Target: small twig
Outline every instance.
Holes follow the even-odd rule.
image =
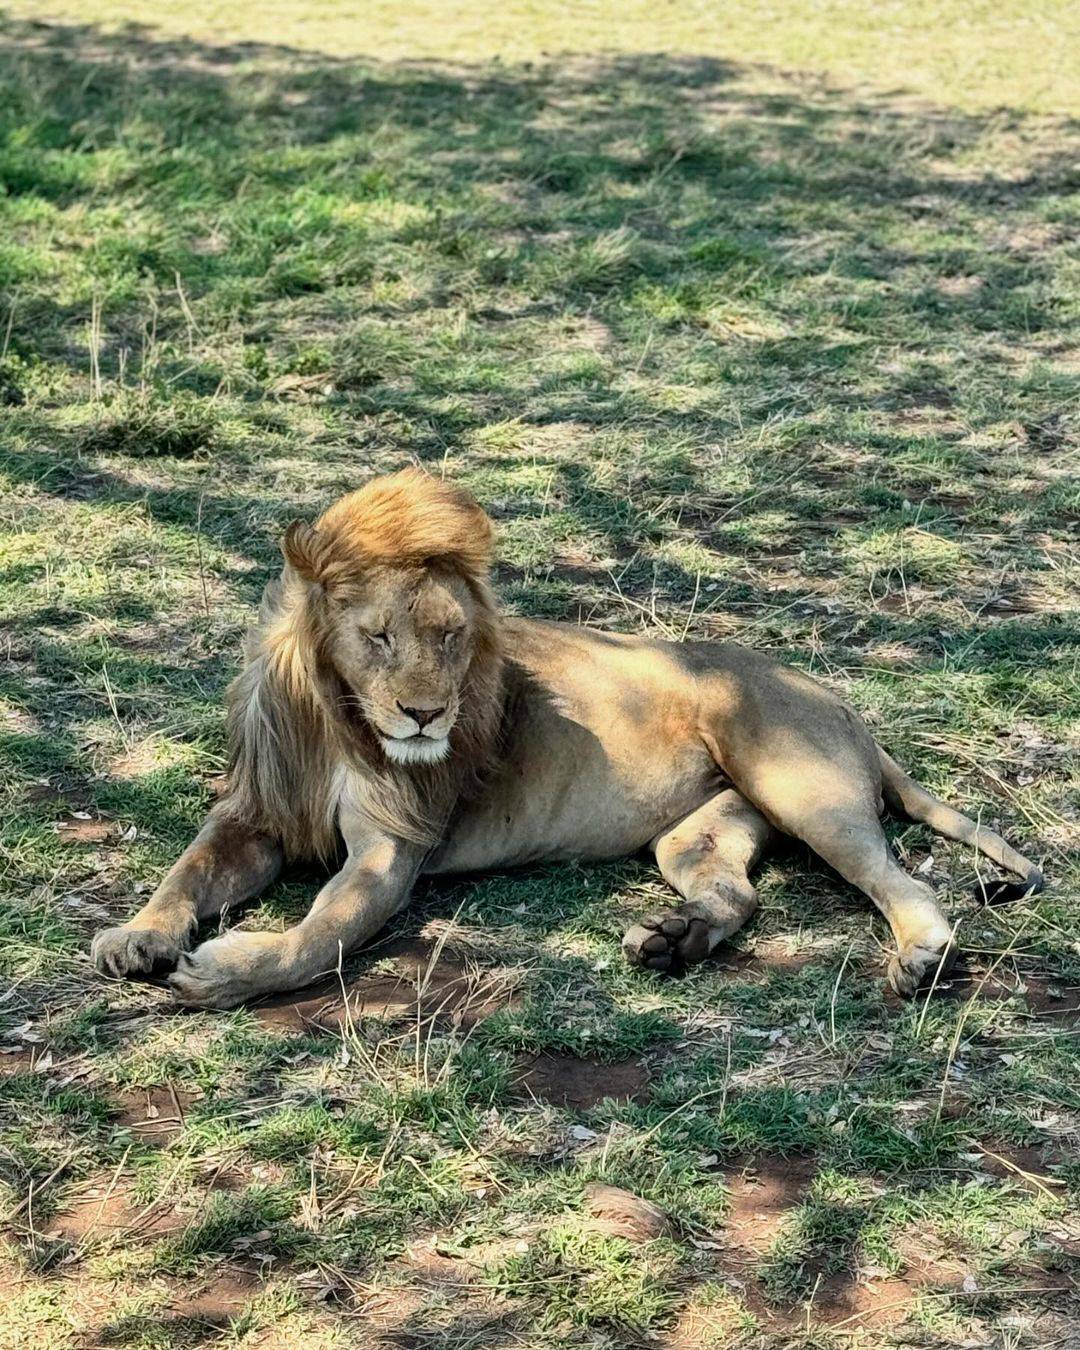
[[[91,379],[95,399],[100,401],[103,393],[100,366],[101,326],[102,306],[100,294],[95,293],[91,302],[91,315],[88,333]]]
[[[184,291],[180,274],[177,270],[175,274],[176,287],[181,307],[188,324],[188,332],[189,352],[194,350],[194,335],[200,332]]]
[[[967,1140],[968,1144],[986,1156],[994,1159],[1010,1170],[1033,1184],[1045,1193],[1051,1199],[1058,1199],[1048,1187],[1053,1186],[1062,1187],[1065,1183],[1055,1178],[1043,1177],[1030,1172],[974,1140]]]
[[[944,968],[945,960],[951,950],[960,922],[959,917],[953,925],[950,941],[936,967],[931,985],[927,993],[915,1033],[916,1039],[921,1038],[923,1028],[933,995],[937,987]]]
[[[107,1205],[115,1189],[123,1168],[131,1151],[131,1145],[129,1145],[118,1163],[105,1193],[94,1216],[83,1235],[83,1241],[93,1231],[101,1220]]]
[[[982,991],[1004,959],[1011,954],[1014,946],[1020,940],[1026,928],[1026,923],[1018,931],[1008,945],[986,971],[961,1013],[948,1051],[937,1110],[937,1116],[939,1120],[944,1109],[945,1099],[953,1063],[959,1051],[960,1043],[966,1023]]]
[[[17,295],[13,295],[11,301],[2,346],[0,349],[0,361],[4,360],[8,354],[15,316],[16,308]]]
[[[725,1082],[721,1087],[701,1091],[688,1099],[675,1108],[647,1131],[632,1141],[635,1148],[646,1142],[676,1116],[703,1099],[723,1094],[725,1101],[729,1083]]]
[[[122,1236],[127,1237],[132,1236],[153,1222],[153,1213],[161,1202],[162,1197],[169,1196],[172,1186],[186,1162],[187,1158],[181,1157],[176,1164],[165,1181],[158,1189],[157,1196],[145,1205],[122,1230]]]
[[[700,569],[696,572],[695,579],[695,588],[689,611],[679,640],[684,641],[686,637],[693,620],[700,591],[701,573]]]
[[[107,672],[107,666],[102,665],[102,678],[108,703],[113,717],[124,739],[125,743],[129,743],[129,735],[119,714],[118,703]]]
[[[176,1110],[176,1119],[182,1129],[185,1122],[185,1115],[173,1082],[168,1080],[167,1085]]]

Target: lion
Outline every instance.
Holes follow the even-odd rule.
[[[489,586],[494,530],[485,512],[464,489],[413,469],[373,480],[332,505],[314,525],[294,522],[284,534],[282,575],[267,587],[242,669],[228,693],[229,786],[195,839],[133,919],[98,933],[91,949],[98,970],[116,977],[169,971],[168,984],[181,1004],[218,1009],[303,986],[339,968],[343,955],[368,941],[406,904],[418,876],[503,869],[548,861],[613,859],[649,849],[678,900],[631,925],[621,942],[627,959],[648,971],[676,971],[703,960],[746,923],[757,907],[753,868],[783,835],[800,840],[873,901],[887,919],[895,942],[887,980],[904,997],[947,971],[958,947],[931,887],[901,869],[881,827],[885,808],[971,847],[1022,880],[995,883],[988,898],[1026,894],[1042,886],[1041,871],[1002,839],[923,790],[877,743],[856,712],[826,687],[761,653],[726,642],[668,641],[498,614]],[[345,860],[318,894],[305,918],[284,933],[231,930],[191,948],[200,925],[258,895],[291,859]]]

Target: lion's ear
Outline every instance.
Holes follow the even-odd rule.
[[[306,581],[317,583],[320,579],[321,550],[316,528],[307,522],[295,520],[287,527],[282,542],[282,551],[286,560]]]

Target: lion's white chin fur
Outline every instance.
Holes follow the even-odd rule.
[[[387,756],[394,763],[405,765],[425,765],[437,763],[446,758],[450,748],[449,739],[445,737],[436,739],[417,736],[403,739],[399,739],[380,735],[380,741]]]

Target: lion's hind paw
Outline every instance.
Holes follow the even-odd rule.
[[[709,925],[701,918],[682,915],[676,910],[670,909],[646,916],[628,929],[622,940],[623,952],[631,964],[660,972],[676,972],[705,958],[710,950]]]
[[[888,965],[887,978],[894,991],[903,998],[912,998],[920,989],[932,986],[948,976],[956,960],[959,950],[954,941],[947,939],[941,942],[927,941],[924,945],[916,944],[894,956]]]

